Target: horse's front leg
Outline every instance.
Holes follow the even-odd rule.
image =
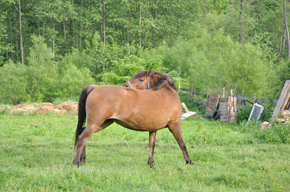
[[[156,131],[152,131],[154,132],[149,132],[149,139],[150,151],[148,161],[148,166],[149,164],[152,168],[154,165],[154,161],[153,156],[155,145],[156,135]]]

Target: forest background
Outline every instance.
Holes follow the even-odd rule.
[[[282,0],[202,0],[119,0],[67,0],[0,0],[0,102],[4,103],[15,104],[26,102],[36,102],[53,101],[58,98],[78,97],[82,89],[89,84],[122,84],[128,80],[142,68],[146,70],[150,68],[168,73],[174,78],[175,82],[185,88],[193,87],[196,92],[206,93],[207,87],[210,86],[210,91],[220,93],[223,87],[227,89],[236,87],[236,94],[240,94],[245,89],[245,96],[252,97],[255,92],[258,98],[273,98],[278,99],[285,81],[290,78],[290,65],[289,58],[290,54],[288,22],[288,14],[290,10],[290,1]]]

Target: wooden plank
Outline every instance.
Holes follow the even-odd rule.
[[[227,97],[221,97],[220,100],[220,102],[228,102],[229,98]]]
[[[210,108],[206,108],[205,114],[207,115],[211,115],[214,111],[211,109]]]
[[[219,99],[220,95],[215,93],[211,93],[210,97],[208,98],[213,99]]]
[[[288,90],[284,98],[284,100],[280,109],[280,111],[285,110],[285,109],[290,97],[290,93],[289,89],[290,91],[290,87],[289,85]]]
[[[278,114],[278,113],[281,109],[281,107],[285,99],[285,96],[289,90],[290,86],[290,80],[287,80],[285,83],[280,95],[279,99],[275,108],[272,118],[276,118]]]
[[[221,101],[219,108],[222,110],[227,110],[228,108],[228,103],[222,102]]]
[[[239,96],[238,95],[236,96],[238,100],[245,100],[250,101],[248,100],[253,100],[254,98],[247,97]]]
[[[210,100],[208,102],[208,106],[212,106],[216,107],[218,103]]]
[[[228,110],[220,110],[220,116],[228,116]]]
[[[268,99],[258,99],[257,98],[256,103],[268,103],[271,101]],[[278,100],[274,99],[271,100],[272,103],[277,104]]]
[[[182,114],[182,118],[186,119],[187,118],[193,116],[194,116],[198,113],[194,112],[191,112],[190,110],[190,112]]]
[[[181,103],[182,107],[185,109],[186,113],[190,112],[186,105],[184,104],[186,103]]]
[[[227,116],[222,116],[224,117],[220,117],[221,122],[228,122],[229,121],[229,117]]]
[[[181,96],[192,97],[192,95],[190,94],[186,94],[184,93],[180,95],[183,95]]]
[[[214,111],[216,110],[216,106],[210,105],[206,107],[209,108]]]
[[[237,114],[237,112],[231,111],[230,110],[229,116],[231,117],[235,117]]]
[[[192,89],[180,88],[180,90],[188,92],[192,92]]]

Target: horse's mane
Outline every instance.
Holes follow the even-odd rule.
[[[153,71],[151,76],[155,75],[159,75],[162,76],[157,84],[153,87],[151,88],[154,90],[158,90],[164,87],[168,84],[175,90],[177,91],[177,89],[174,82],[173,78],[168,74],[164,73],[160,71]],[[148,71],[142,71],[138,73],[133,77],[136,78],[142,77],[146,75]]]

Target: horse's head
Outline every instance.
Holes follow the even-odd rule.
[[[142,90],[149,89],[157,90],[162,88],[166,86],[167,85],[169,85],[176,90],[176,87],[173,80],[171,76],[165,73],[158,71],[152,71],[152,69],[148,70],[149,71],[144,71],[141,69],[140,68],[140,72],[134,75],[132,79],[121,86],[123,86],[138,89]]]
[[[144,70],[140,69],[140,72],[134,75],[132,79],[121,86],[123,86],[138,89],[142,90],[150,88],[151,80],[153,71],[151,69],[147,71],[142,71]]]

